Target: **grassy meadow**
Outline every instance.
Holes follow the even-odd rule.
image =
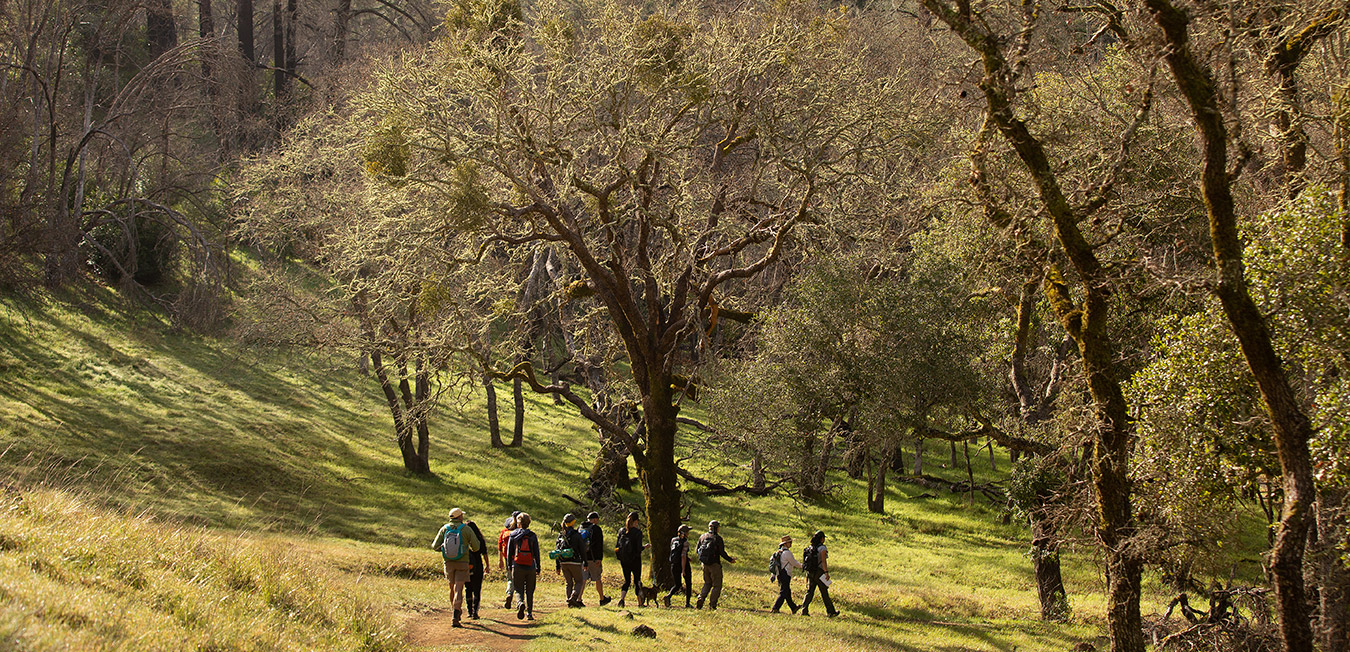
[[[438,555],[428,547],[449,506],[461,506],[493,537],[512,508],[530,511],[545,542],[547,523],[576,508],[563,494],[578,495],[599,444],[584,421],[542,396],[527,396],[525,447],[495,451],[488,445],[481,392],[432,417],[432,479],[403,473],[382,395],[351,358],[251,348],[232,341],[182,333],[106,289],[94,288],[45,302],[0,298],[0,479],[6,483],[0,523],[0,648],[25,650],[254,649],[398,650],[412,645],[402,635],[410,622],[448,603]],[[785,496],[715,498],[689,491],[695,535],[711,517],[722,521],[729,552],[742,562],[728,567],[721,611],[560,607],[562,589],[546,567],[537,622],[508,649],[668,650],[749,644],[755,649],[876,650],[1066,650],[1085,640],[1102,649],[1102,578],[1087,549],[1066,551],[1065,577],[1074,616],[1065,624],[1039,623],[1024,526],[1002,524],[998,509],[960,496],[919,497],[927,489],[892,482],[884,516],[865,513],[865,487],[840,474],[835,496],[807,504]],[[834,597],[844,617],[807,619],[766,613],[777,591],[763,570],[779,536],[792,533],[800,547],[817,527],[829,532]],[[1146,582],[1146,614],[1167,605],[1154,577]],[[504,590],[495,574],[485,586],[485,617]],[[627,633],[640,621],[659,632],[656,640],[636,639]],[[932,450],[925,466],[934,471],[947,458],[946,445]],[[986,455],[976,460],[977,479],[993,479]],[[510,424],[509,392],[499,392],[504,427]],[[607,513],[602,524],[611,537],[620,515]],[[618,564],[606,564],[612,593]]]

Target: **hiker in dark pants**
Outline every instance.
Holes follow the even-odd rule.
[[[588,551],[587,545],[584,539],[576,529],[576,517],[569,513],[562,520],[562,530],[557,540],[556,551],[557,572],[564,576],[566,583],[566,598],[569,607],[584,607],[582,596],[585,586],[584,564]]]
[[[531,517],[526,513],[521,513],[516,516],[516,527],[508,538],[506,555],[508,572],[511,578],[511,585],[518,596],[517,618],[533,620],[532,610],[537,578],[541,568],[538,538],[529,528]]]
[[[670,543],[669,562],[674,580],[674,585],[664,597],[664,606],[670,607],[671,598],[683,588],[686,600],[685,607],[690,608],[692,588],[691,566],[688,556],[688,532],[692,529],[686,524],[681,524],[678,529],[676,536],[672,538]]]
[[[616,541],[618,545],[615,549],[616,556],[620,562],[624,579],[618,606],[624,607],[627,593],[632,585],[636,584],[638,595],[638,606],[645,606],[642,590],[641,576],[642,572],[642,553],[651,545],[644,543],[642,530],[639,526],[640,516],[639,512],[632,512],[628,516],[625,526],[619,533]]]
[[[807,572],[808,584],[808,589],[802,604],[800,614],[807,617],[809,606],[813,599],[814,593],[818,589],[826,608],[828,617],[835,617],[839,615],[830,598],[826,582],[830,582],[827,559],[828,552],[824,543],[825,535],[823,531],[818,531],[812,536],[810,544],[803,550],[803,569]]]
[[[802,568],[802,564],[795,559],[791,551],[793,539],[786,535],[781,538],[779,549],[775,554],[778,558],[776,580],[779,584],[780,592],[778,597],[772,608],[772,613],[779,613],[782,606],[786,603],[793,614],[797,613],[799,608],[793,599],[791,593],[792,570]]]
[[[701,610],[707,600],[710,609],[716,609],[722,588],[723,578],[721,561],[725,560],[729,563],[735,563],[736,559],[727,555],[723,539],[719,533],[721,522],[714,520],[709,522],[708,531],[701,536],[696,549],[702,566],[704,583],[695,606]]]
[[[485,546],[475,551],[470,551],[470,562],[471,566],[469,578],[465,586],[465,597],[467,609],[470,618],[475,620],[479,619],[479,608],[481,600],[482,586],[485,575],[489,569]],[[474,521],[470,520],[466,523],[466,527],[473,530],[479,541],[485,541],[481,531]]]

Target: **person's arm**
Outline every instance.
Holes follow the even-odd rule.
[[[432,549],[435,550],[440,551],[445,536],[446,528],[442,526],[438,531],[432,545]]]
[[[827,561],[828,557],[828,550],[822,547],[819,553],[819,561],[821,570],[824,575],[828,576],[829,573]]]
[[[469,551],[478,552],[482,550],[482,542],[472,527],[466,527],[461,532],[462,536],[465,535],[466,546]]]
[[[718,542],[719,552],[719,556],[724,559],[729,563],[736,563],[736,558],[732,557],[728,555],[725,549],[725,545],[724,540],[719,537]]]
[[[529,532],[526,536],[530,537],[532,541],[532,549],[535,551],[533,555],[534,561],[534,570],[537,576],[541,571],[541,562],[539,549],[538,539],[534,532]]]
[[[796,560],[791,550],[785,548],[782,553],[780,560],[783,567],[791,569],[802,569],[802,564]]]
[[[503,563],[504,567],[508,572],[512,570],[514,566],[514,562],[513,562],[517,545],[517,538],[513,537],[508,537],[506,541],[505,554]]]

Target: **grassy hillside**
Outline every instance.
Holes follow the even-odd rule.
[[[526,446],[496,451],[488,445],[480,396],[433,417],[432,479],[410,478],[402,470],[381,396],[373,380],[360,375],[353,360],[252,349],[231,342],[174,332],[150,314],[123,307],[114,293],[95,289],[44,304],[0,300],[0,474],[29,489],[58,479],[63,491],[121,509],[221,531],[248,531],[263,555],[278,554],[274,565],[330,568],[360,580],[359,593],[409,622],[447,602],[437,555],[427,548],[448,507],[460,505],[492,534],[512,508],[531,511],[540,527],[576,507],[562,495],[577,495],[598,446],[587,424],[541,397],[528,397]],[[676,649],[692,645],[724,647],[727,638],[793,648],[806,644],[822,649],[1005,650],[1062,650],[1099,636],[1102,578],[1081,552],[1069,551],[1065,574],[1075,617],[1067,625],[1040,624],[1023,526],[1001,524],[997,510],[958,497],[920,498],[923,488],[893,484],[884,517],[865,513],[862,485],[839,476],[843,489],[833,498],[809,504],[782,497],[753,498],[689,495],[696,532],[711,518],[722,520],[729,550],[743,562],[728,568],[724,609],[715,614],[645,609],[632,616],[614,609],[560,610],[560,589],[546,572],[541,617],[516,644],[540,650],[583,644],[598,649]],[[762,569],[779,536],[792,533],[800,542],[817,527],[830,533],[836,599],[847,615],[830,621],[765,614],[776,592]],[[38,581],[25,557],[34,550],[0,545],[0,587],[11,594]],[[660,631],[658,641],[637,643],[627,634],[636,619]],[[76,584],[100,572],[77,564],[65,572]],[[30,608],[23,616],[57,627],[61,619]],[[153,549],[131,549],[151,566],[159,563]],[[486,591],[485,606],[503,592],[495,580]],[[107,613],[94,611],[81,622],[102,623]],[[607,514],[603,525],[612,533],[619,515]],[[980,460],[976,472],[989,477],[988,460]],[[1146,599],[1146,612],[1157,607],[1157,594]]]

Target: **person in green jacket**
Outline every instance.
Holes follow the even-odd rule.
[[[482,542],[464,522],[465,514],[462,509],[456,507],[449,511],[450,522],[440,528],[432,545],[433,549],[442,552],[445,576],[452,588],[453,612],[452,627],[462,627],[461,620],[465,589],[465,584],[469,580],[471,569],[470,552],[482,550]]]

